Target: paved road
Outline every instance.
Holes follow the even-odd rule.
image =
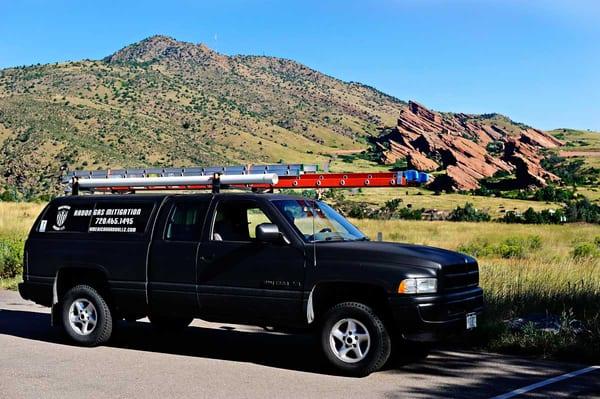
[[[295,398],[324,397],[355,398],[372,397],[401,398],[490,398],[559,375],[586,367],[582,365],[537,361],[485,353],[438,351],[423,362],[386,370],[361,379],[341,377],[333,375],[308,337],[269,333],[257,328],[196,322],[182,334],[174,337],[159,335],[145,322],[119,324],[118,335],[108,347],[82,348],[69,345],[58,330],[50,328],[48,310],[23,300],[14,292],[0,291],[0,398],[122,397],[161,398],[190,397],[198,398],[277,397]],[[529,397],[600,397],[600,369],[584,375],[540,388],[529,393]]]

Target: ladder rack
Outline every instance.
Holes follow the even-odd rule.
[[[338,173],[320,172],[316,165],[293,164],[277,164],[275,165],[257,165],[214,167],[127,169],[92,171],[72,171],[63,178],[63,182],[70,185],[70,192],[75,195],[84,190],[92,192],[127,192],[161,190],[211,190],[217,193],[221,187],[263,190],[285,189],[383,187],[401,187],[428,183],[429,177],[427,173],[411,170],[396,172],[358,172]]]

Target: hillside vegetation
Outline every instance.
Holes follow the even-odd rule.
[[[393,123],[404,103],[367,86],[337,80],[290,60],[256,56],[224,56],[202,45],[180,42],[164,36],[155,36],[125,48],[103,60],[8,68],[0,71],[0,170],[3,180],[23,193],[55,191],[57,178],[63,169],[85,169],[150,166],[179,166],[268,162],[284,162],[324,163],[338,150],[353,150],[365,148],[365,135],[376,134],[378,125]]]
[[[165,36],[154,36],[124,48],[103,59],[0,69],[0,185],[15,192],[9,198],[32,198],[41,194],[55,194],[60,192],[58,181],[63,170],[133,167],[209,166],[214,164],[295,163],[329,164],[334,171],[381,169],[372,148],[374,136],[379,136],[385,127],[394,127],[408,108],[407,103],[362,84],[338,80],[291,60],[264,56],[222,55],[203,45],[181,42]],[[472,115],[444,113],[442,118],[460,121],[453,125],[460,131],[460,123],[497,135],[518,136],[526,127],[498,114]]]

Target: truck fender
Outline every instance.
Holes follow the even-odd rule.
[[[316,286],[317,285],[313,286],[310,292],[308,299],[306,312],[307,322],[309,325],[313,322],[315,317],[314,313],[313,302],[313,293]]]
[[[53,294],[51,310],[51,314],[50,323],[52,327],[56,326],[59,322],[59,318],[58,311],[59,313],[58,298],[58,290],[57,288],[60,269],[56,272],[53,283]]]
[[[100,265],[94,264],[67,264],[57,270],[53,280],[52,294],[51,317],[51,326],[54,326],[58,323],[60,323],[60,310],[58,292],[58,283],[61,276],[61,272],[65,270],[70,268],[74,268],[93,271],[99,272],[105,276],[108,276],[106,269]]]

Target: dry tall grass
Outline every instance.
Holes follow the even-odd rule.
[[[529,310],[545,311],[549,306],[554,312],[573,304],[574,297],[600,300],[600,258],[591,256],[587,257],[574,257],[573,251],[576,246],[584,242],[592,243],[600,237],[600,226],[585,224],[553,225],[526,225],[491,223],[469,223],[447,222],[352,220],[355,224],[371,237],[375,237],[377,232],[382,231],[385,240],[422,244],[456,250],[473,245],[501,245],[508,240],[520,241],[533,237],[538,237],[537,245],[532,248],[525,245],[517,255],[503,257],[499,254],[487,254],[479,259],[481,271],[481,285],[486,291],[489,305],[510,303],[510,313]],[[600,309],[600,303],[577,300],[578,313]]]
[[[595,237],[600,237],[600,226],[588,224],[544,225],[507,224],[490,222],[480,223],[437,221],[428,222],[422,221],[353,219],[352,222],[366,234],[372,238],[376,237],[377,232],[382,232],[384,240],[428,245],[455,250],[461,246],[476,241],[501,242],[509,237],[518,237],[539,236],[542,240],[542,249],[536,252],[533,257],[542,261],[563,260],[569,257],[574,245],[578,243],[594,241]]]
[[[14,203],[2,202],[0,205],[0,236],[8,236],[16,238],[22,238],[28,233],[35,219],[39,214],[45,205],[46,204],[32,203]]]
[[[480,266],[480,284],[484,289],[487,309],[477,340],[484,346],[492,349],[552,356],[578,361],[599,361],[600,355],[600,252],[584,257],[575,257],[574,248],[584,242],[597,246],[600,239],[600,226],[585,224],[553,225],[525,225],[490,223],[358,220],[352,220],[360,229],[371,237],[376,237],[377,232],[382,232],[385,240],[422,244],[457,250],[467,247],[485,247],[500,248],[504,245],[515,245],[518,250],[487,254],[478,258]],[[556,335],[532,330],[522,334],[508,331],[503,321],[533,314],[552,314],[562,316],[566,326],[574,319],[582,321],[587,332],[577,335],[568,328]],[[537,245],[526,245],[532,241]]]

